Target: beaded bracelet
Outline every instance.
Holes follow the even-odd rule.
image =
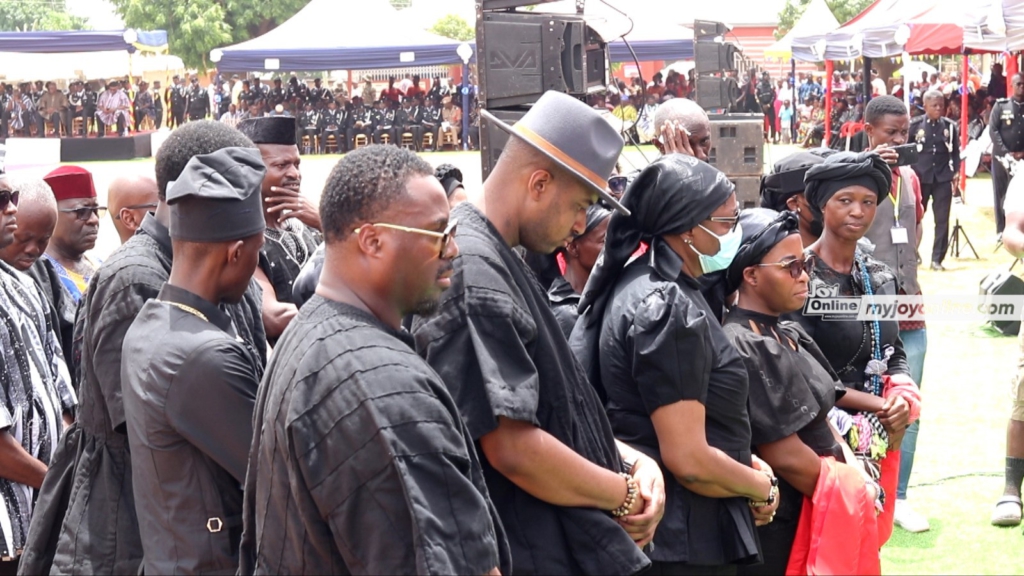
[[[626,480],[627,486],[627,493],[624,502],[617,508],[611,511],[611,515],[617,518],[626,516],[635,503],[639,494],[639,486],[636,479],[626,473],[619,473]]]

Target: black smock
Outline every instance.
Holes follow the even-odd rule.
[[[139,230],[98,268],[82,301],[75,329],[75,346],[81,350],[78,417],[56,451],[35,508],[37,519],[47,519],[32,523],[29,542],[21,565],[26,574],[136,574],[142,561],[142,549],[132,488],[132,473],[122,397],[121,374],[122,345],[127,330],[147,300],[155,298],[170,275],[172,248],[168,229],[150,215],[146,216]],[[266,360],[266,339],[261,317],[262,295],[259,285],[253,280],[241,303],[226,307],[241,338],[254,350],[262,366]],[[161,342],[149,342],[150,351],[161,347]]]
[[[125,335],[121,371],[127,432],[132,453],[133,487],[143,550],[143,565],[145,574],[236,574],[242,521],[242,492],[252,434],[252,414],[263,365],[238,338],[230,317],[216,305],[182,288],[165,283],[157,298],[146,303]]]
[[[627,266],[616,283],[601,322],[599,356],[601,380],[607,396],[606,409],[616,437],[661,463],[666,483],[666,512],[654,536],[654,549],[650,556],[655,562],[684,563],[693,566],[716,566],[758,562],[758,545],[753,516],[746,498],[709,498],[687,490],[663,464],[657,435],[650,415],[658,408],[681,401],[694,400],[704,405],[706,413],[705,435],[708,444],[744,465],[751,466],[751,434],[747,411],[747,376],[741,360],[725,334],[715,314],[700,293],[700,283],[681,272],[683,260],[664,242],[655,238],[647,254]]]
[[[553,313],[567,341],[579,316],[577,307],[581,298],[580,294],[576,293],[571,284],[563,276],[556,277],[547,292],[548,299]]]
[[[802,310],[786,316],[800,324],[817,345],[844,386],[848,389],[871,393],[867,388],[865,372],[868,362],[872,357],[871,322],[857,320],[855,315],[810,315]],[[808,249],[807,253],[815,256],[815,265],[810,275],[809,294],[835,294],[839,296],[858,297],[865,295],[859,264],[854,263],[853,274],[844,274],[831,269],[817,254]],[[893,352],[888,361],[888,375],[910,374],[905,352],[899,336],[899,326],[897,321],[879,321],[881,336],[880,348],[884,352],[887,347],[892,347]],[[871,279],[873,293],[877,295],[895,296],[898,289],[895,275],[887,265],[857,250],[863,258]]]
[[[63,287],[59,277],[50,259],[40,257],[25,273],[36,282],[50,307],[50,312],[62,350],[75,390],[79,389],[75,367],[76,363],[73,353],[73,337],[76,311],[77,307]]]
[[[487,490],[471,439],[440,377],[414,351],[411,335],[388,328],[376,318],[351,306],[313,295],[285,331],[275,352],[257,401],[254,438],[245,490],[244,530],[240,574],[483,574],[496,567],[508,575],[511,561],[505,536]]]
[[[752,435],[751,442],[754,447],[779,441],[794,434],[820,457],[831,456],[840,462],[845,461],[841,447],[834,437],[828,423],[828,413],[845,391],[818,347],[797,323],[735,307],[727,315],[724,330],[738,352],[747,372],[749,385],[748,407]],[[804,495],[779,476],[780,503],[773,522],[757,528],[762,547],[763,565],[740,567],[739,574],[784,574],[787,567],[801,512]]]
[[[265,232],[265,242],[259,256],[259,267],[267,277],[274,289],[279,302],[295,304],[293,297],[293,284],[298,276],[302,267],[311,256],[323,239],[319,231],[292,219],[284,222],[283,227],[276,229],[268,228]]]
[[[414,324],[417,349],[444,379],[474,440],[496,430],[499,416],[536,425],[588,460],[611,471],[620,472],[623,467],[611,429],[598,398],[569,347],[548,304],[547,297],[532,272],[479,210],[467,202],[454,207],[451,216],[459,221],[456,239],[461,253],[455,260],[451,288],[443,294],[439,313],[428,319],[417,317]],[[487,484],[506,531],[512,551],[514,574],[634,574],[648,567],[648,559],[609,514],[599,509],[558,507],[532,497],[494,469],[485,457],[481,457]]]

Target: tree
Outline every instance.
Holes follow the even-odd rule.
[[[448,38],[461,41],[470,41],[475,39],[475,31],[462,17],[453,14],[449,14],[440,19],[429,31],[433,33]]]
[[[786,5],[779,14],[779,25],[775,33],[776,39],[780,39],[792,28],[802,15],[811,0],[788,0]],[[871,4],[874,0],[826,0],[826,3],[840,24],[844,24],[856,16]]]
[[[63,0],[5,0],[0,3],[0,31],[64,30],[79,30],[88,28],[86,19],[69,13]]]
[[[231,44],[241,42],[268,32],[292,16],[308,4],[309,0],[277,0],[270,2],[252,0],[110,0],[117,12],[129,27],[147,30],[158,29],[167,30],[170,52],[181,57],[186,66],[206,70],[209,66],[207,59],[211,50]]]

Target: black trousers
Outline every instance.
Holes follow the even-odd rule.
[[[778,132],[776,122],[776,113],[774,103],[766,106],[762,106],[762,110],[768,123],[768,129],[766,132],[766,137],[770,137],[773,142],[778,138]]]
[[[928,210],[929,200],[931,200],[935,231],[932,253],[931,262],[941,264],[947,252],[949,241],[949,219],[952,200],[953,182],[935,182],[927,184],[921,183],[923,209]]]
[[[370,127],[366,126],[362,128],[349,127],[351,128],[346,129],[345,136],[347,150],[355,150],[355,142],[354,142],[356,135],[362,134],[371,140],[372,134]]]
[[[408,133],[412,134],[415,151],[422,151],[424,128],[420,125],[409,125],[395,131],[399,137],[404,133]],[[401,142],[397,140],[396,144],[401,144]]]
[[[126,128],[124,115],[118,114],[116,118],[117,128],[117,135],[122,136],[125,132]],[[97,127],[98,133],[98,137],[105,137],[106,126],[100,117],[96,116]]]
[[[179,127],[184,124],[185,114],[185,108],[177,109],[172,107],[172,116],[171,120],[173,124],[168,127]]]
[[[80,111],[71,111],[70,115],[69,134],[71,129],[71,125],[76,118],[82,118],[82,126],[79,135],[83,136],[87,134],[88,128],[88,123],[91,117],[87,113],[84,108]]]
[[[20,563],[20,556],[16,558],[8,561],[0,561],[0,576],[16,576],[19,563]]]
[[[398,134],[396,129],[392,127],[393,128],[379,128],[373,131],[373,143],[377,144],[381,144],[381,136],[384,134],[388,134],[390,138],[390,142],[393,146],[398,144],[397,138]]]
[[[164,120],[164,109],[161,107],[155,107],[154,127],[157,131],[161,128]]]
[[[320,135],[320,143],[321,153],[326,153],[327,140],[329,135],[334,135],[338,153],[347,151],[346,148],[345,140],[342,136],[339,129],[335,129],[333,130],[324,128]]]
[[[713,566],[702,566],[676,562],[652,562],[651,568],[643,576],[699,576],[703,575],[714,576],[732,576],[737,574],[737,568],[735,565]]]
[[[993,150],[991,167],[994,204],[994,210],[997,234],[1001,234],[1005,227],[1005,214],[1003,206],[1009,182],[1009,175],[1003,165],[997,158],[997,153]]]
[[[318,153],[317,140],[319,136],[319,129],[315,127],[303,128],[300,131],[299,146],[300,144],[300,152],[304,154],[311,153]],[[304,146],[301,138],[306,136],[310,138],[310,148],[308,151]]]

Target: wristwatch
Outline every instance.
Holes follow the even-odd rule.
[[[631,458],[629,457],[622,457],[622,463],[623,471],[628,474],[632,474],[633,469],[638,461],[639,457],[635,456]]]

